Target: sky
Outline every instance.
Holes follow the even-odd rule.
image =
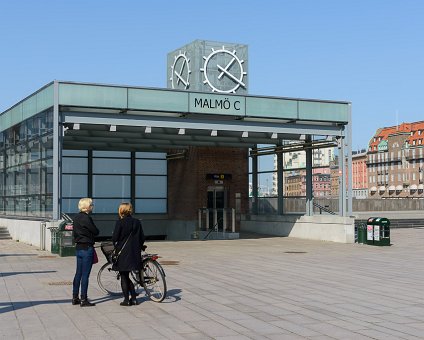
[[[274,96],[348,101],[352,103],[353,150],[365,148],[378,127],[424,120],[424,107],[422,103],[424,87],[424,1],[420,0],[235,0],[193,1],[87,0],[0,0],[0,113],[53,80],[57,80],[166,88],[166,54],[196,39],[247,44],[249,51],[249,94]]]

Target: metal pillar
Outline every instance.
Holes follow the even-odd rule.
[[[278,194],[277,192],[278,198],[278,215],[283,215],[284,213],[284,201],[283,197],[284,193],[284,188],[283,167],[283,154],[281,153],[277,153],[277,179],[278,187],[277,185]]]
[[[258,156],[254,155],[252,157],[252,214],[256,215],[257,213],[258,215]],[[256,148],[255,148],[251,150],[256,150]]]
[[[314,151],[310,148],[305,149],[306,157],[306,215],[308,216],[312,216],[313,214],[313,193],[312,182],[313,184],[312,177],[312,151]],[[310,143],[311,141],[311,137],[309,134],[306,138],[306,143]]]
[[[59,87],[58,82],[54,80],[54,94],[53,117],[53,213],[53,220],[60,220],[61,208],[61,160],[63,137],[63,130],[61,125],[59,125],[59,92],[58,94]]]
[[[348,109],[348,123],[346,129],[347,129],[346,134],[346,141],[347,163],[347,216],[353,216],[352,199],[352,184],[353,180],[352,163],[352,131],[351,108],[351,104],[349,104]]]
[[[345,138],[343,135],[338,141],[338,147],[339,155],[338,159],[339,163],[339,215],[342,216],[346,216],[346,181],[345,176],[346,178],[345,160],[346,156],[345,155],[345,147],[344,149],[345,142]]]

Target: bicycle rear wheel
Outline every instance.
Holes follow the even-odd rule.
[[[122,291],[120,281],[120,277],[119,272],[112,269],[112,265],[109,263],[105,263],[101,268],[98,273],[97,277],[97,281],[99,286],[104,293],[111,295],[122,295]]]
[[[166,284],[165,277],[162,267],[157,262],[150,259],[146,259],[142,265],[143,269],[141,275],[142,283],[145,290],[147,294],[152,301],[159,302],[163,301],[165,299],[167,292],[167,288]]]

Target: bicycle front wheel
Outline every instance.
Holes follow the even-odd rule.
[[[141,275],[142,283],[146,293],[152,301],[159,302],[163,301],[165,298],[167,293],[167,289],[164,272],[160,265],[157,262],[150,259],[146,259],[142,265],[143,269]]]
[[[119,272],[112,269],[112,265],[109,263],[105,263],[101,268],[98,273],[97,277],[97,281],[99,286],[104,293],[111,295],[121,295],[122,291],[120,281],[120,277]]]

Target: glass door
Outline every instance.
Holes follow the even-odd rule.
[[[222,186],[209,186],[207,193],[207,207],[209,211],[209,229],[222,230],[223,226],[224,209],[227,208],[227,193],[226,189]]]

